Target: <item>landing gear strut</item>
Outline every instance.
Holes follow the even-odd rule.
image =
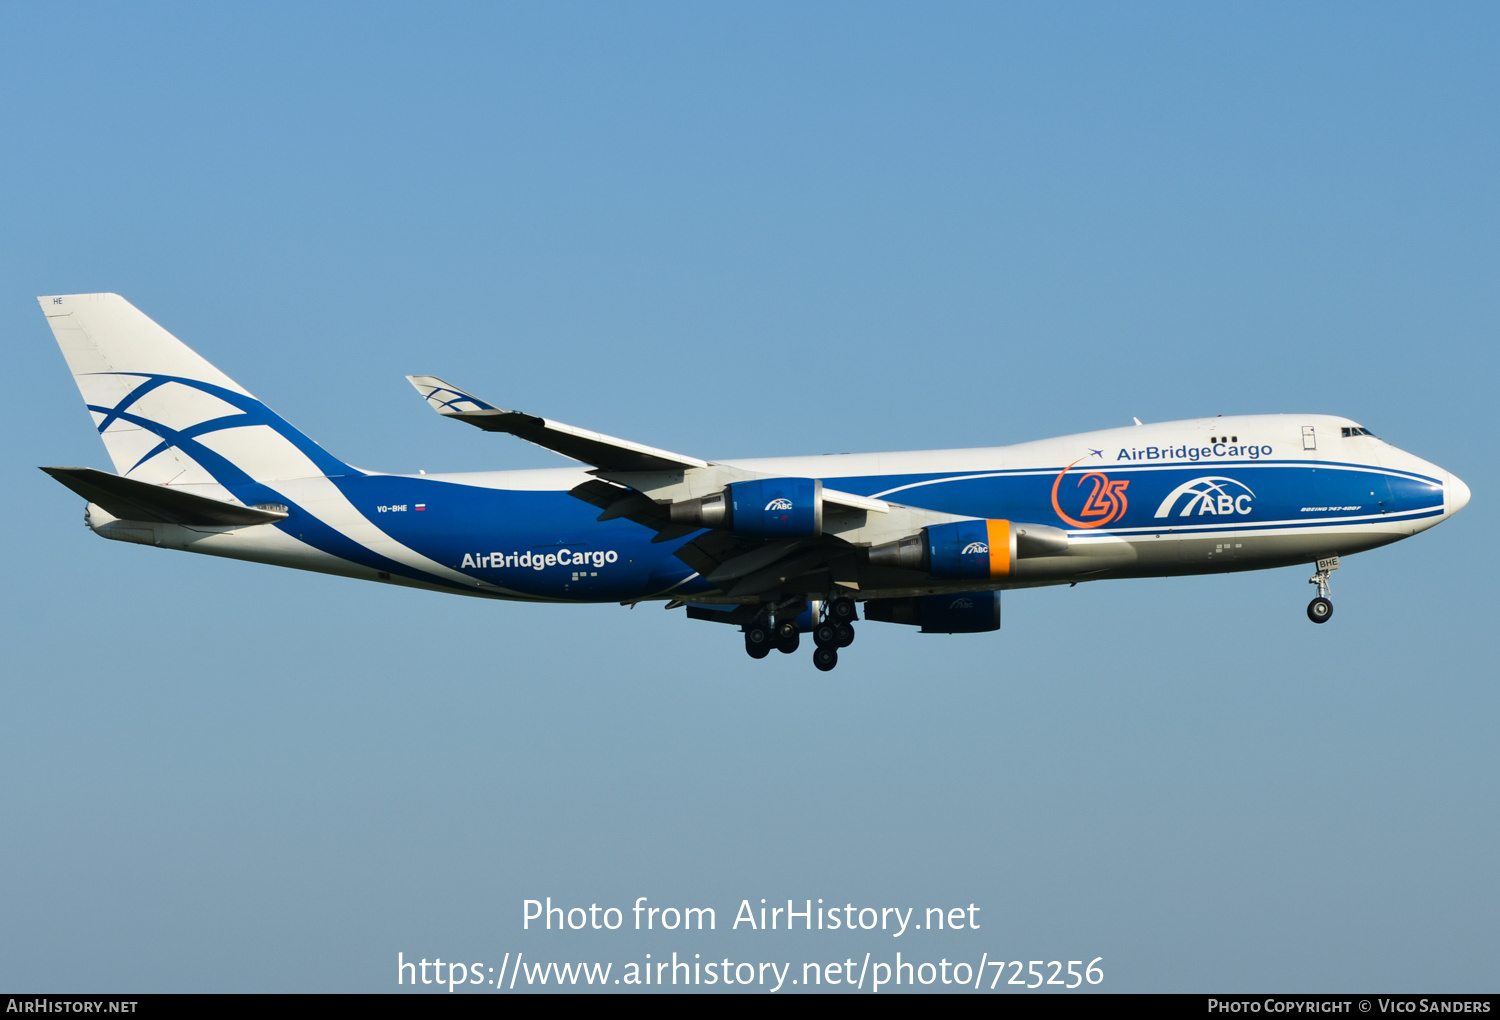
[[[1331,591],[1330,584],[1331,571],[1339,568],[1338,557],[1332,557],[1317,561],[1315,575],[1308,582],[1317,586],[1318,595],[1308,604],[1307,611],[1308,618],[1313,622],[1319,624],[1327,622],[1333,614],[1333,605],[1329,597]]]

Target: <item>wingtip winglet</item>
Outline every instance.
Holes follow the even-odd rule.
[[[478,411],[499,411],[496,407],[434,376],[428,375],[407,375],[407,379],[437,413],[448,416],[457,416]]]

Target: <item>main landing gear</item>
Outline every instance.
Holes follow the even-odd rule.
[[[834,669],[838,662],[838,650],[853,643],[855,633],[852,624],[857,617],[857,607],[852,599],[841,597],[826,601],[823,616],[812,629],[814,645],[813,661],[816,668],[825,672]],[[773,648],[787,654],[797,651],[800,645],[800,631],[795,618],[784,617],[773,624],[769,620],[777,614],[773,607],[743,629],[747,654],[756,659],[765,658]]]
[[[788,620],[778,625],[776,646],[779,651],[785,654],[795,653],[800,645],[800,633],[795,622]]]
[[[854,640],[854,629],[851,623],[825,619],[812,631],[816,648],[813,655],[814,666],[821,671],[831,671],[838,664],[838,649],[849,646]]]
[[[744,635],[746,650],[751,657],[757,659],[765,658],[773,648],[772,632],[766,624],[759,622],[754,622],[745,628]]]
[[[852,622],[858,615],[853,599],[841,597],[829,601],[824,619],[813,629],[813,636],[816,647],[813,657],[815,668],[825,672],[834,669],[838,662],[838,649],[847,647],[853,643],[855,634]]]
[[[1330,576],[1332,571],[1339,568],[1338,556],[1317,561],[1316,572],[1308,582],[1317,586],[1318,594],[1307,606],[1307,617],[1313,622],[1319,624],[1327,622],[1333,614],[1333,605],[1329,597],[1330,591]]]

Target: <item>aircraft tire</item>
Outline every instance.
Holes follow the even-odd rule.
[[[776,646],[779,651],[785,654],[792,654],[798,650],[800,643],[800,634],[794,629],[789,636],[783,636],[778,639]]]
[[[854,620],[857,614],[856,604],[852,599],[841,597],[831,601],[829,605],[829,611],[833,619],[837,622],[845,623]]]
[[[835,648],[825,646],[817,648],[813,655],[813,663],[818,670],[826,672],[835,668],[838,661],[838,654]]]
[[[837,625],[838,633],[837,646],[844,649],[853,643],[855,636],[855,631],[851,623],[841,623]]]
[[[847,625],[836,624],[830,621],[825,621],[813,630],[814,643],[820,648],[839,646],[841,641],[840,627]]]
[[[1319,624],[1327,622],[1331,617],[1334,610],[1330,600],[1320,596],[1315,598],[1308,604],[1307,611],[1308,618],[1313,622]]]
[[[759,625],[753,625],[745,629],[745,645],[747,653],[753,658],[760,659],[768,655],[773,646],[770,632],[766,627]]]

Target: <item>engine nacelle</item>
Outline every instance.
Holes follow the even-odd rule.
[[[986,592],[933,595],[911,598],[874,599],[863,602],[865,619],[875,621],[920,626],[922,633],[978,633],[998,630],[1001,626],[1000,592]]]
[[[672,504],[669,513],[673,523],[724,529],[739,535],[762,538],[819,536],[822,532],[823,516],[822,482],[806,478],[773,478],[731,483],[726,490],[709,496]]]
[[[1007,520],[977,519],[928,526],[915,535],[871,548],[869,556],[872,565],[926,572],[936,579],[1000,579],[1011,576],[1015,561],[1020,557],[1063,554],[1068,550],[1068,540],[1065,532],[1049,526],[1013,523]]]
[[[1015,536],[1009,521],[992,519],[962,521],[924,527],[917,535],[872,548],[870,552],[871,565],[926,571],[931,577],[945,579],[991,579],[1008,577],[1015,557]]]

